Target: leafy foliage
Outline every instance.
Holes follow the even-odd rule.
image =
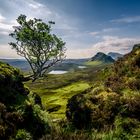
[[[32,135],[31,137],[30,133],[23,129],[19,129],[17,132],[15,139],[16,140],[24,140],[22,139],[27,140],[32,140]]]
[[[33,72],[33,76],[34,80],[39,77],[43,75],[47,70],[49,68],[55,64],[56,63],[60,61],[64,58],[65,48],[64,46],[65,44],[62,40],[55,35],[50,33],[51,31],[51,25],[55,23],[54,22],[50,22],[47,24],[41,21],[43,20],[39,19],[36,19],[36,18],[28,20],[27,20],[25,15],[20,15],[17,20],[19,26],[14,27],[14,32],[9,35],[15,39],[16,39],[16,42],[14,44],[13,42],[9,43],[12,47],[14,49],[17,51],[17,54],[25,58],[28,62]]]

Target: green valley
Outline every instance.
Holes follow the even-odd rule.
[[[50,74],[46,75],[46,77],[39,79],[35,82],[26,82],[25,85],[33,92],[37,93],[41,98],[44,106],[50,113],[53,118],[55,118],[60,119],[65,118],[66,105],[68,100],[69,99],[74,95],[81,93],[89,89],[93,84],[92,82],[98,81],[99,79],[99,75],[98,77],[99,70],[103,69],[105,67],[110,64],[101,64],[99,65],[92,62],[94,65],[87,66],[87,68],[76,70],[72,72],[69,72],[65,74]],[[86,64],[89,63],[91,62],[87,62]]]

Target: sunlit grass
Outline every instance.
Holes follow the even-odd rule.
[[[85,65],[90,66],[95,66],[102,65],[104,63],[101,61],[89,61],[85,63]]]
[[[82,82],[75,82],[77,83],[73,83],[67,86],[61,87],[63,88],[53,89],[42,89],[41,87],[39,88],[34,89],[31,91],[35,92],[40,95],[44,106],[45,106],[45,108],[49,110],[55,108],[59,107],[58,108],[58,110],[51,113],[50,113],[53,118],[64,118],[65,114],[66,106],[68,99],[72,97],[74,95],[80,93],[90,87],[88,83]]]
[[[33,83],[30,81],[25,83],[25,85],[27,85],[31,91],[36,92],[41,97],[42,101],[44,107],[49,111],[52,118],[57,118],[57,119],[66,117],[65,116],[65,112],[68,99],[69,99],[74,95],[78,94],[91,87],[93,82],[94,84],[99,78],[98,76],[97,78],[98,72],[99,70],[105,67],[105,66],[101,64],[100,66],[89,66],[88,68],[74,71],[75,72],[67,72],[69,73],[59,75],[55,74],[50,74],[43,78],[38,79],[38,80]]]

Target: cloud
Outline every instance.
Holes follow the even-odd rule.
[[[93,55],[91,53],[92,50],[90,49],[68,49],[66,52],[67,59],[68,58],[76,58],[74,59],[83,58],[88,58]]]
[[[101,35],[105,33],[109,33],[119,31],[119,28],[105,28],[99,31],[89,32],[89,35],[96,36],[94,37],[99,37]]]
[[[37,10],[37,9],[45,7],[44,6],[44,5],[40,3],[34,1],[30,1],[28,5],[30,6],[28,7],[30,7]]]
[[[3,22],[6,18],[3,16],[2,15],[0,12],[0,22]]]
[[[43,20],[45,22],[51,21],[55,21],[56,25],[54,27],[55,29],[64,30],[75,30],[76,28],[74,24],[74,21],[65,16],[65,12],[64,14],[61,14],[55,11],[55,9],[51,9],[48,5],[42,3],[34,0],[27,0],[29,1],[21,0],[12,0],[8,2],[7,1],[3,1],[2,5],[6,5],[7,9],[8,10],[6,12],[4,8],[3,11],[5,11],[5,13],[8,11],[8,13],[7,20],[5,20],[5,23],[2,22],[0,26],[1,27],[0,29],[4,28],[4,29],[8,27],[9,30],[9,24],[11,27],[11,21],[12,21],[17,18],[20,14],[24,14],[26,15],[28,19],[33,18],[39,18]],[[0,13],[0,22],[2,19],[2,21],[7,18],[5,17],[3,17]],[[5,28],[4,26],[5,24]]]
[[[27,19],[32,18],[39,18],[46,22],[51,21],[49,20],[55,21],[56,25],[53,25],[52,30],[53,28],[52,33],[56,34],[60,37],[62,37],[66,43],[67,46],[66,47],[70,48],[74,46],[75,48],[83,46],[82,45],[82,43],[76,43],[79,41],[73,43],[73,40],[77,40],[83,35],[78,29],[77,19],[75,23],[75,19],[70,18],[65,15],[65,12],[64,14],[60,14],[60,13],[55,11],[55,9],[51,9],[48,5],[45,4],[45,5],[38,1],[32,0],[25,1],[26,0],[12,0],[8,2],[4,0],[2,4],[6,6],[8,8],[5,8],[1,11],[0,9],[0,35],[2,38],[0,44],[0,57],[17,57],[16,53],[12,51],[9,48],[7,44],[8,44],[9,40],[8,34],[13,31],[13,26],[17,25],[16,18],[21,14],[25,14],[27,17]],[[5,11],[4,15],[2,14],[1,14],[4,10]]]
[[[1,49],[0,54],[0,58],[21,58],[21,57],[17,55],[16,51],[11,49],[12,48],[8,45],[2,44],[0,44],[0,51]],[[7,54],[8,52],[8,56]]]
[[[9,32],[7,31],[0,31],[0,35],[9,35]]]
[[[96,36],[100,34],[101,33],[96,31],[94,32],[90,32],[89,34],[93,36]]]
[[[91,45],[91,47],[87,46],[87,48],[79,49],[73,49],[67,50],[67,55],[69,59],[69,57],[76,58],[90,58],[96,54],[98,52],[103,52],[107,54],[107,53],[112,52],[117,52],[123,54],[125,54],[131,51],[134,45],[135,44],[140,43],[140,38],[132,38],[126,37],[122,38],[117,36],[103,36],[101,41],[100,41],[96,43]]]
[[[0,30],[9,31],[13,30],[12,26],[14,25],[12,24],[8,23],[10,24],[5,23],[1,23],[0,21]]]
[[[136,43],[140,43],[140,38],[122,38],[115,36],[103,36],[103,40],[93,45],[92,48],[95,54],[96,53],[100,51],[105,52],[103,53],[107,53],[111,51],[116,52],[118,52],[124,54],[129,52]]]
[[[103,32],[111,32],[118,31],[120,29],[118,28],[106,28],[101,31]]]
[[[118,23],[131,23],[140,22],[140,16],[133,16],[131,17],[125,17],[117,19],[111,20],[111,22]]]

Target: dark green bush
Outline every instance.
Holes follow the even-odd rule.
[[[122,98],[121,100],[122,104],[121,108],[120,113],[122,116],[127,117],[135,118],[140,120],[140,116],[139,118],[140,114],[140,95],[134,95],[126,98]]]
[[[115,117],[118,113],[121,105],[119,95],[112,93],[111,94],[104,92],[104,94],[108,94],[104,97],[101,95],[100,94],[95,96],[93,95],[76,95],[74,96],[68,101],[66,115],[69,121],[73,123],[78,129],[89,128],[96,128],[101,129],[107,126],[112,125],[113,122]]]
[[[37,139],[41,138],[44,134],[49,133],[50,133],[50,127],[48,119],[48,115],[46,111],[42,108],[41,98],[36,94],[29,94],[29,92],[28,88],[25,88],[23,83],[22,82],[23,75],[20,74],[19,70],[8,65],[0,62],[0,139],[3,140],[8,140],[12,138],[21,139],[26,139],[26,135],[27,137],[29,133],[31,134],[34,140]]]
[[[31,133],[34,139],[36,139],[40,138],[44,135],[48,133],[50,133],[51,129],[50,124],[49,126],[48,116],[47,112],[42,110],[40,106],[38,105],[27,104],[25,107],[25,109],[23,114],[24,122],[23,120],[24,127],[27,131]]]
[[[23,100],[21,99],[26,99],[26,95],[29,94],[29,90],[28,90],[25,88],[23,83],[22,82],[23,75],[22,75],[18,69],[14,68],[11,66],[7,64],[1,62],[0,65],[0,102],[5,103],[3,104],[8,105],[10,106],[14,104],[18,104],[18,103],[20,104]],[[18,99],[20,95],[20,100],[18,100]]]
[[[16,140],[33,140],[31,134],[25,130],[23,129],[19,129],[17,132],[15,139]]]
[[[91,110],[89,106],[85,103],[87,103],[87,100],[83,97],[85,96],[81,94],[81,95],[78,96],[78,95],[73,96],[69,101],[67,105],[67,108],[66,115],[69,121],[72,121],[75,126],[80,129],[85,128],[86,128],[90,127],[91,117],[90,119],[91,114]]]
[[[137,119],[126,117],[126,118],[118,116],[117,118],[116,116],[116,119],[114,123],[115,128],[114,128],[117,133],[117,135],[121,135],[118,130],[121,130],[122,133],[132,135],[136,137],[140,134],[137,134],[135,133],[138,128],[139,128],[140,124],[140,123]]]
[[[128,84],[129,88],[133,90],[140,90],[140,79],[135,79],[128,82]]]

